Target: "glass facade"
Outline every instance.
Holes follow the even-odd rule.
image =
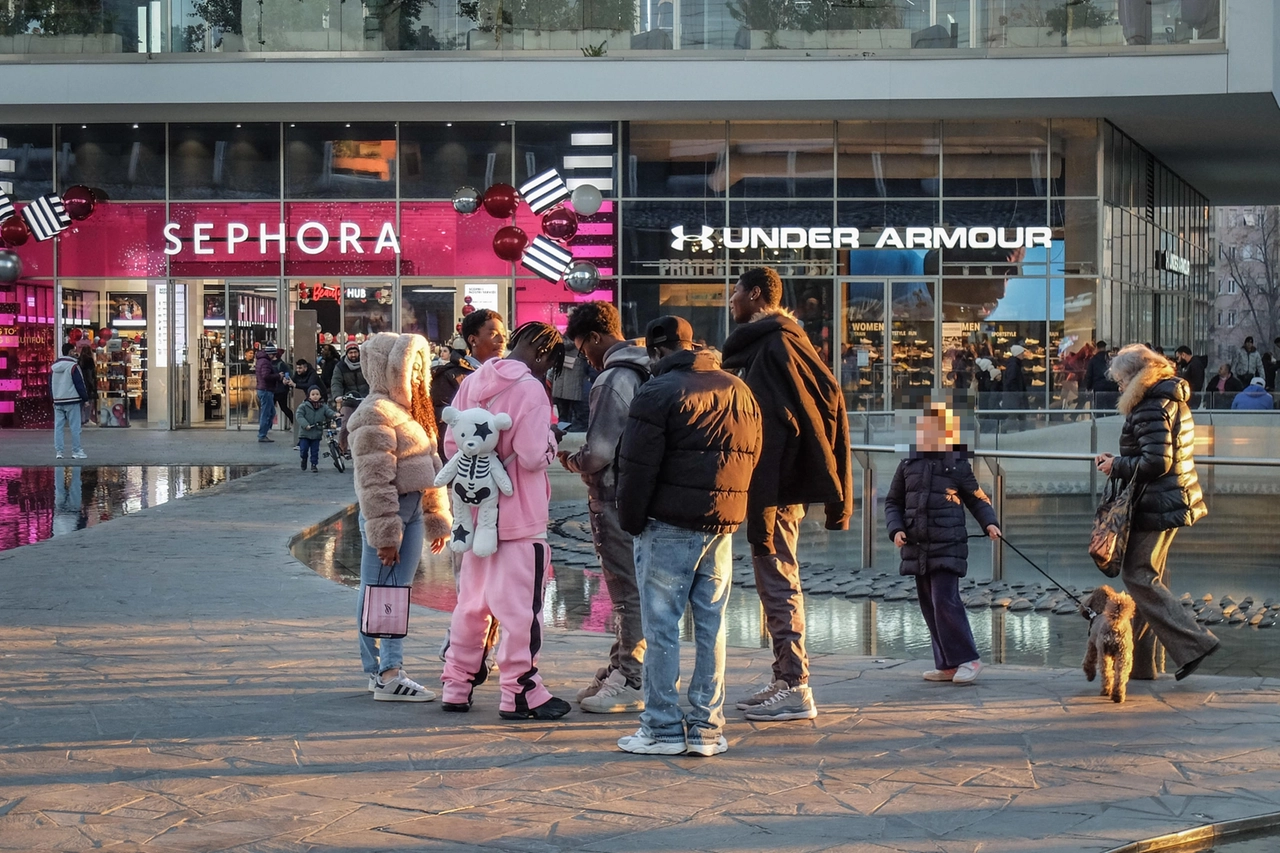
[[[28,125],[9,132],[19,202],[79,180],[101,185],[113,199],[53,242],[23,244],[24,288],[47,295],[62,309],[21,313],[54,341],[79,333],[103,359],[98,418],[112,425],[238,425],[251,419],[253,352],[271,342],[309,360],[325,345],[387,329],[419,331],[439,345],[449,341],[466,305],[497,308],[513,325],[535,319],[562,325],[575,302],[604,298],[617,302],[630,336],[660,313],[685,315],[706,344],[719,347],[730,329],[727,294],[743,269],[769,264],[784,278],[784,301],[840,378],[852,410],[878,410],[912,405],[929,388],[977,391],[976,358],[1005,364],[1015,345],[1025,348],[1026,389],[981,401],[985,407],[1044,408],[1068,405],[1075,394],[1071,364],[1086,342],[1146,340],[1170,346],[1207,337],[1207,211],[1204,200],[1116,129],[1093,119],[974,122],[491,122]],[[458,187],[522,182],[555,166],[571,188],[594,184],[605,198],[599,212],[582,218],[570,251],[600,269],[599,290],[577,295],[493,254],[492,237],[506,223],[541,234],[541,218],[523,205],[511,220],[456,213],[449,199]],[[0,379],[21,382],[17,354],[0,361]],[[28,425],[7,413],[0,393],[0,426]],[[24,307],[15,290],[0,303]]]
[[[997,52],[1013,50],[1063,51],[1104,47],[1148,51],[1175,46],[1222,45],[1226,5],[1222,0],[1090,0],[1082,3],[1041,0],[819,0],[801,3],[772,0],[735,0],[713,3],[697,0],[468,0],[458,3],[374,0],[355,5],[338,0],[299,3],[295,0],[178,0],[123,3],[119,0],[30,0],[0,10],[0,54],[225,53],[441,51],[587,51],[589,55],[666,51],[936,51]]]

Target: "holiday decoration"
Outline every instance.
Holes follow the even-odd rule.
[[[542,217],[542,230],[548,237],[561,242],[568,242],[576,235],[579,225],[577,216],[573,211],[563,207],[559,207],[548,212]]]
[[[0,222],[14,215],[16,211],[11,198],[5,193],[0,190]]]
[[[522,265],[540,277],[551,282],[558,282],[564,275],[572,261],[572,253],[547,237],[539,234],[529,246],[521,259]]]
[[[556,169],[550,169],[536,176],[520,186],[519,190],[521,195],[534,213],[541,213],[551,209],[569,198],[570,194],[565,182]]]
[[[498,230],[493,239],[493,248],[495,253],[499,258],[513,263],[520,260],[522,254],[529,243],[529,238],[523,230],[515,226],[506,226]]]
[[[38,197],[23,209],[22,216],[35,239],[41,242],[52,239],[70,226],[72,220],[68,214],[61,198],[58,194],[50,193]]]
[[[590,216],[598,212],[603,204],[603,198],[599,189],[589,184],[583,184],[574,189],[571,196],[573,208],[579,215]]]
[[[94,211],[96,205],[93,190],[82,185],[70,186],[62,192],[62,199],[67,215],[74,221],[83,221],[89,218]]]
[[[485,209],[491,216],[501,219],[510,218],[518,208],[519,198],[514,187],[500,183],[491,186],[485,191],[482,202]]]
[[[31,235],[30,230],[22,217],[12,216],[0,222],[0,240],[10,247],[20,246],[26,243]]]
[[[457,213],[468,215],[477,212],[481,205],[481,196],[477,190],[469,186],[464,186],[455,191],[452,198],[452,205]]]
[[[21,277],[22,271],[22,262],[18,255],[12,251],[0,250],[0,283],[8,284],[14,282]]]
[[[565,284],[571,291],[581,294],[591,293],[598,289],[600,284],[600,276],[598,268],[593,263],[586,261],[573,262],[564,277]]]

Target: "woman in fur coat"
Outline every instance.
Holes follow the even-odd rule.
[[[359,522],[363,543],[357,621],[363,609],[366,585],[374,584],[410,585],[422,555],[424,539],[430,539],[432,553],[442,552],[453,524],[446,493],[432,484],[442,464],[437,449],[439,439],[429,389],[431,355],[427,339],[415,334],[375,333],[361,347],[361,362],[370,393],[348,419],[349,439],[355,465],[354,478],[360,513]],[[360,654],[375,700],[429,702],[436,696],[402,672],[402,639],[376,639],[359,634]]]
[[[1219,645],[1217,638],[1194,620],[1168,589],[1165,570],[1169,548],[1178,528],[1190,526],[1207,514],[1193,461],[1195,429],[1189,405],[1192,391],[1185,380],[1178,378],[1173,364],[1143,344],[1133,344],[1123,348],[1112,360],[1107,372],[1122,392],[1117,407],[1125,417],[1119,442],[1120,456],[1103,453],[1095,459],[1098,470],[1111,478],[1132,484],[1137,492],[1120,579],[1136,603],[1134,661],[1131,679],[1156,678],[1155,639],[1159,639],[1179,667],[1175,676],[1179,681],[1192,673]]]

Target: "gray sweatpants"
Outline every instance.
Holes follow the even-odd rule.
[[[805,626],[805,608],[798,563],[797,550],[800,525],[805,515],[805,507],[801,505],[778,506],[772,544],[775,553],[769,555],[754,555],[752,560],[757,589],[765,614],[766,626],[771,637],[774,656],[773,679],[785,681],[790,686],[807,684],[809,676],[808,661],[804,638]]]
[[[639,591],[637,585],[632,536],[621,529],[616,508],[612,502],[590,500],[589,505],[594,547],[601,564],[607,589],[612,603],[615,640],[611,649],[609,666],[598,674],[603,677],[613,670],[620,671],[630,686],[639,688],[642,678],[642,667],[646,645],[642,628]]]
[[[1189,609],[1183,607],[1170,591],[1165,581],[1166,563],[1169,549],[1177,528],[1163,531],[1131,531],[1121,575],[1125,588],[1135,601],[1136,613],[1133,620],[1134,636],[1134,662],[1131,677],[1138,679],[1153,679],[1158,671],[1156,660],[1156,641],[1161,642],[1178,667],[1201,656],[1219,644],[1218,638],[1197,623]]]

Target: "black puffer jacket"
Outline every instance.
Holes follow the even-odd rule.
[[[633,535],[641,534],[649,517],[683,528],[714,533],[733,533],[746,517],[748,491],[761,446],[760,409],[744,382],[720,369],[713,353],[685,350],[671,355],[656,364],[653,378],[643,385],[632,400],[619,454],[617,497],[620,526]]]
[[[947,572],[963,576],[967,573],[968,546],[964,510],[967,506],[982,528],[997,524],[997,518],[988,498],[979,486],[969,461],[959,453],[922,453],[904,460],[897,468],[885,500],[884,510],[889,535],[892,540],[899,531],[906,533],[907,542],[901,550],[900,573],[904,575],[923,575],[940,572]]]
[[[1193,459],[1195,428],[1188,402],[1192,394],[1186,381],[1147,369],[1139,374],[1126,389],[1119,403],[1119,410],[1127,415],[1119,441],[1120,454],[1113,462],[1111,477],[1127,483],[1132,477],[1141,491],[1132,520],[1132,529],[1151,531],[1190,526],[1207,514]]]

